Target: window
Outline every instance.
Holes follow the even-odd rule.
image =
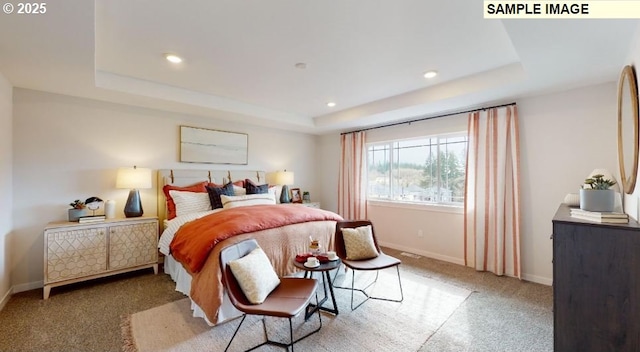
[[[385,200],[434,203],[452,205],[462,205],[464,201],[464,190],[467,144],[466,131],[453,134],[434,136],[372,144],[368,145],[368,198],[374,200]]]

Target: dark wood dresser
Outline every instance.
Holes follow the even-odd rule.
[[[629,224],[605,224],[576,219],[570,216],[570,207],[561,205],[553,220],[553,275],[554,331],[554,352],[573,351],[640,351],[640,225],[630,218]]]

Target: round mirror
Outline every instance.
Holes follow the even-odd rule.
[[[618,155],[622,187],[625,193],[630,194],[634,191],[638,166],[638,149],[639,145],[638,134],[638,92],[636,78],[634,70],[632,66],[628,65],[623,68],[619,82],[618,91]]]

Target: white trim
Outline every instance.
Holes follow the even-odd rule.
[[[2,311],[8,302],[12,295],[12,289],[10,288],[3,297],[1,301],[0,299],[0,311]]]
[[[40,281],[31,282],[17,285],[16,285],[12,287],[12,293],[17,293],[36,289],[40,289],[44,287],[44,281],[42,280]]]
[[[380,246],[402,251],[406,251],[407,252],[421,255],[426,257],[456,264],[464,266],[464,258],[459,258],[447,256],[431,252],[420,250],[415,249],[417,248],[401,246],[391,243],[383,242],[379,242]]]
[[[528,281],[545,285],[550,286],[554,285],[553,284],[553,279],[540,276],[536,275],[531,275],[522,273],[522,279]]]
[[[372,206],[399,208],[421,210],[427,211],[449,213],[459,214],[463,214],[464,210],[463,206],[458,206],[450,205],[412,202],[408,202],[385,200],[377,200],[367,199],[367,205]]]

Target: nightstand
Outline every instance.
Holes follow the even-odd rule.
[[[146,268],[153,268],[156,275],[158,271],[158,219],[154,217],[111,219],[96,223],[58,222],[49,223],[44,230],[44,283],[43,298],[48,299],[52,287],[83,281]]]
[[[320,202],[310,202],[304,203],[304,202],[302,203],[297,203],[304,206],[314,208],[321,208],[320,206]]]

